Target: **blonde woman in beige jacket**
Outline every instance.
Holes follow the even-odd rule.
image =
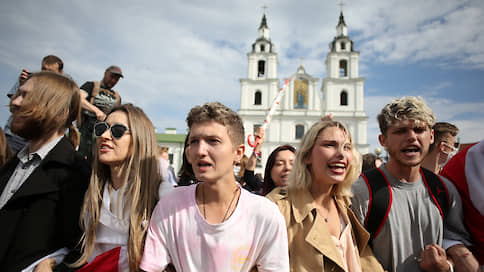
[[[355,149],[348,129],[342,124],[336,121],[324,120],[314,124],[304,136],[296,156],[288,187],[275,189],[267,197],[277,204],[286,221],[289,245],[290,265],[291,271],[344,271],[348,272],[375,271],[384,271],[374,256],[368,243],[369,235],[353,214],[349,208],[351,194],[350,187],[356,180],[361,170],[361,156]]]

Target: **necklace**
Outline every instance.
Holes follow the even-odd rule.
[[[228,206],[226,211],[225,212],[224,216],[221,222],[222,223],[225,221],[231,206],[237,194],[237,193],[240,189],[240,187],[238,185],[236,189],[234,192],[233,198],[231,200]],[[205,221],[206,219],[205,200],[204,195],[204,187],[202,184],[202,196],[203,210],[203,214]]]
[[[326,216],[323,216],[321,211],[321,215],[326,223],[330,222],[329,221],[329,216],[331,208],[331,203],[333,202],[330,202],[330,205],[328,209],[327,208],[327,212]]]

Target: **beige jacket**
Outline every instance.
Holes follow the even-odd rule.
[[[316,216],[316,208],[313,202],[313,199],[309,191],[304,189],[296,190],[284,188],[277,188],[270,193],[267,197],[277,204],[285,219],[287,228],[289,249],[290,265],[291,271],[296,272],[333,271],[337,272],[344,271],[343,260],[333,241],[327,228],[321,216]],[[360,264],[363,272],[368,271],[383,271],[383,268],[374,256],[368,243],[369,238],[369,234],[358,221],[348,206],[348,204],[338,200],[339,206],[351,223],[353,240],[355,244],[356,256],[360,256]]]

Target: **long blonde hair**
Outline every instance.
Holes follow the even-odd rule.
[[[327,128],[334,127],[341,129],[349,140],[352,145],[353,141],[349,131],[343,124],[337,121],[324,120],[316,123],[310,128],[302,138],[300,146],[297,150],[293,169],[290,175],[289,187],[300,189],[310,189],[312,181],[311,174],[307,162],[311,154],[313,147],[318,135]],[[334,186],[333,187],[332,195],[338,198],[346,200],[352,196],[351,191],[351,186],[357,179],[361,171],[361,166],[362,162],[360,153],[352,146],[351,151],[353,154],[353,159],[349,167],[349,170],[343,182]]]
[[[124,164],[125,170],[124,183],[120,189],[124,199],[124,207],[129,207],[129,232],[127,245],[129,266],[131,271],[137,271],[140,263],[144,247],[145,238],[152,212],[159,198],[158,191],[161,180],[158,168],[158,156],[156,138],[154,127],[149,119],[141,109],[131,104],[124,104],[113,108],[110,112],[121,111],[127,114],[129,127],[132,137],[132,149]],[[99,222],[103,191],[105,184],[110,180],[110,168],[98,160],[98,152],[95,152],[93,163],[93,171],[91,175],[90,184],[83,205],[80,222],[84,232],[81,242],[83,251],[81,258],[72,266],[79,266],[84,264],[92,253],[96,239],[96,232]]]

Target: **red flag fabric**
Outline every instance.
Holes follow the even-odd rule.
[[[110,250],[99,255],[91,262],[87,264],[77,271],[80,272],[118,272],[119,268],[119,260],[121,247],[117,247]]]

